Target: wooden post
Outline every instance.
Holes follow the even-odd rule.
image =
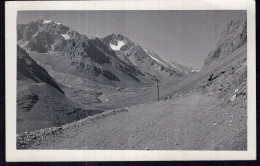
[[[159,86],[158,79],[156,79],[157,83],[158,96],[158,102],[159,100]]]
[[[159,100],[159,82],[160,82],[156,76],[154,74],[152,79],[156,81],[157,82],[157,86],[158,98],[158,102]]]

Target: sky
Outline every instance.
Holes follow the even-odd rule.
[[[52,20],[63,24],[77,31],[82,34],[86,34],[87,36],[104,37],[112,33],[124,35],[134,42],[149,50],[156,52],[162,58],[174,61],[186,66],[199,69],[203,66],[204,60],[210,51],[215,49],[222,32],[228,23],[232,20],[239,17],[244,12],[237,10],[222,11],[220,10],[209,11],[203,10],[192,11],[186,10],[175,10],[165,11],[149,10],[135,11],[131,10],[117,11],[96,11],[19,11],[17,15],[17,24],[25,24],[42,19],[45,20]]]

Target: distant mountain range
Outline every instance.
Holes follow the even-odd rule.
[[[85,35],[82,35],[66,26],[51,20],[38,20],[40,21],[31,22],[27,24],[17,25],[17,35],[18,45],[28,51],[35,51],[39,53],[50,53],[48,54],[63,56],[63,60],[57,65],[62,72],[69,73],[93,80],[100,83],[116,85],[121,83],[134,85],[137,84],[148,84],[153,83],[152,79],[154,76],[161,80],[167,79],[168,80],[177,77],[181,77],[191,72],[196,72],[195,70],[185,67],[177,63],[171,62],[163,59],[158,55],[152,51],[143,48],[139,45],[121,34],[112,34],[102,38],[90,38]]]

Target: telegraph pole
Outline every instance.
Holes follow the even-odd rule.
[[[159,80],[157,79],[156,78],[157,84],[158,96],[158,102],[159,100],[159,82],[158,84]]]
[[[160,82],[155,75],[153,75],[153,79],[157,82],[157,86],[158,98],[158,102],[159,100],[159,82]]]

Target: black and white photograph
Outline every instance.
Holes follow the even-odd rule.
[[[37,150],[119,150],[148,152],[155,151],[248,151],[248,88],[255,85],[248,83],[248,24],[248,10],[242,10],[17,10],[15,28],[16,32],[15,36],[16,62],[16,86],[15,147],[17,151]]]

